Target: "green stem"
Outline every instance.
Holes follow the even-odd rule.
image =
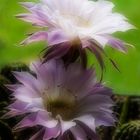
[[[119,120],[119,122],[115,130],[114,131],[113,137],[112,140],[115,140],[115,134],[116,132],[122,124],[123,124],[127,121],[127,117],[129,109],[130,98],[128,95],[125,99],[122,109]]]
[[[129,109],[129,107],[130,97],[126,97],[125,101],[123,105],[120,117],[119,121],[119,125],[121,125],[126,122]]]

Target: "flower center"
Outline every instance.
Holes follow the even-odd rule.
[[[67,20],[69,20],[75,25],[78,27],[86,28],[87,27],[91,26],[91,24],[90,20],[88,20],[82,17],[77,15],[67,14],[62,14],[63,18]]]
[[[75,113],[74,109],[75,111],[76,102],[75,97],[71,95],[60,95],[57,97],[50,97],[52,96],[46,97],[48,98],[44,100],[44,105],[47,110],[47,111],[51,113],[53,118],[56,118],[59,114],[65,122],[66,121],[73,119]]]
[[[58,11],[57,10],[54,14],[54,21],[59,25],[61,26],[59,27],[65,28],[65,27],[69,30],[71,30],[72,26],[74,28],[80,29],[84,28],[83,29],[92,27],[92,23],[90,19],[91,18],[86,17],[82,17],[82,16],[71,13],[66,13]]]

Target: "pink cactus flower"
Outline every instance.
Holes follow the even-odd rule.
[[[6,85],[13,93],[14,99],[12,104],[8,106],[9,112],[3,117],[14,117],[20,115],[26,116],[15,126],[14,130],[20,130],[25,129],[29,127],[41,126],[40,131],[33,136],[32,136],[30,140],[50,140],[54,138],[57,140],[66,140],[69,136],[72,137],[72,140],[88,140],[89,137],[92,140],[100,140],[96,132],[96,128],[101,125],[108,126],[113,126],[116,120],[113,114],[112,107],[114,103],[111,98],[112,94],[112,90],[97,82],[95,75],[95,71],[91,68],[83,69],[80,64],[76,63],[71,63],[66,69],[62,60],[52,61],[43,64],[40,62],[36,62],[31,65],[32,74],[25,72],[13,72],[19,83],[14,85]]]
[[[112,36],[112,34],[119,31],[123,32],[135,27],[128,23],[127,18],[120,14],[113,12],[114,5],[112,2],[104,0],[93,1],[89,0],[74,0],[76,1],[68,0],[39,0],[38,3],[29,2],[25,2],[21,3],[23,7],[25,7],[30,13],[21,14],[17,15],[17,17],[27,22],[29,22],[36,26],[43,29],[42,30],[32,34],[20,44],[24,44],[23,45],[34,42],[40,41],[44,41],[48,42],[48,46],[50,46],[47,51],[45,55],[45,61],[54,58],[59,58],[64,56],[73,48],[78,50],[80,56],[81,54],[82,59],[86,60],[85,55],[85,48],[90,51],[93,52],[102,66],[101,58],[102,58],[101,54],[103,53],[103,49],[106,45],[110,45],[112,47],[124,52],[127,50],[125,46],[130,45]]]

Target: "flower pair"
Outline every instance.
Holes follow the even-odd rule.
[[[96,128],[101,125],[108,126],[112,126],[115,122],[115,118],[113,114],[112,108],[114,104],[111,98],[112,94],[112,90],[104,86],[104,85],[97,81],[95,74],[95,69],[87,67],[87,50],[88,50],[94,53],[100,64],[103,68],[102,54],[104,54],[103,47],[107,44],[122,51],[126,51],[124,42],[111,36],[111,34],[117,31],[125,31],[134,27],[128,23],[126,18],[119,14],[111,12],[114,6],[111,2],[103,0],[96,1],[82,0],[70,1],[72,0],[40,0],[40,3],[25,2],[20,4],[30,11],[30,13],[17,15],[17,17],[31,23],[35,26],[40,26],[43,30],[32,34],[25,40],[21,43],[23,45],[34,42],[43,40],[47,41],[49,46],[45,52],[43,61],[33,62],[30,67],[32,73],[24,72],[15,72],[13,73],[19,82],[18,84],[6,86],[12,91],[15,98],[12,104],[7,107],[11,110],[4,117],[13,117],[19,115],[26,115],[15,127],[14,130],[21,130],[30,127],[40,126],[40,130],[35,135],[30,138],[30,140],[50,140],[54,139],[59,140],[99,140],[99,137],[96,133]],[[79,57],[81,61],[79,64]]]

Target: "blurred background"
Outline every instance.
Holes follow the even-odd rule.
[[[115,69],[107,59],[106,62],[106,69],[104,73],[103,79],[107,85],[113,88],[116,94],[129,95],[140,95],[140,0],[112,0],[113,2],[116,6],[114,10],[125,15],[129,20],[129,22],[137,27],[137,29],[136,30],[132,30],[124,33],[118,33],[114,35],[124,40],[128,43],[132,44],[136,48],[129,48],[128,53],[126,54],[117,51],[108,47],[106,47],[106,53],[115,61],[118,66],[120,70],[120,72],[116,71]],[[19,20],[14,17],[14,15],[24,12],[24,10],[19,4],[20,1],[16,0],[0,0],[0,69],[1,69],[6,65],[8,65],[12,63],[19,62],[29,63],[33,60],[40,56],[39,52],[43,49],[45,44],[43,43],[37,43],[23,47],[22,47],[18,44],[25,38],[28,33],[33,33],[36,29],[29,24]],[[95,58],[91,57],[90,58],[91,64]]]

